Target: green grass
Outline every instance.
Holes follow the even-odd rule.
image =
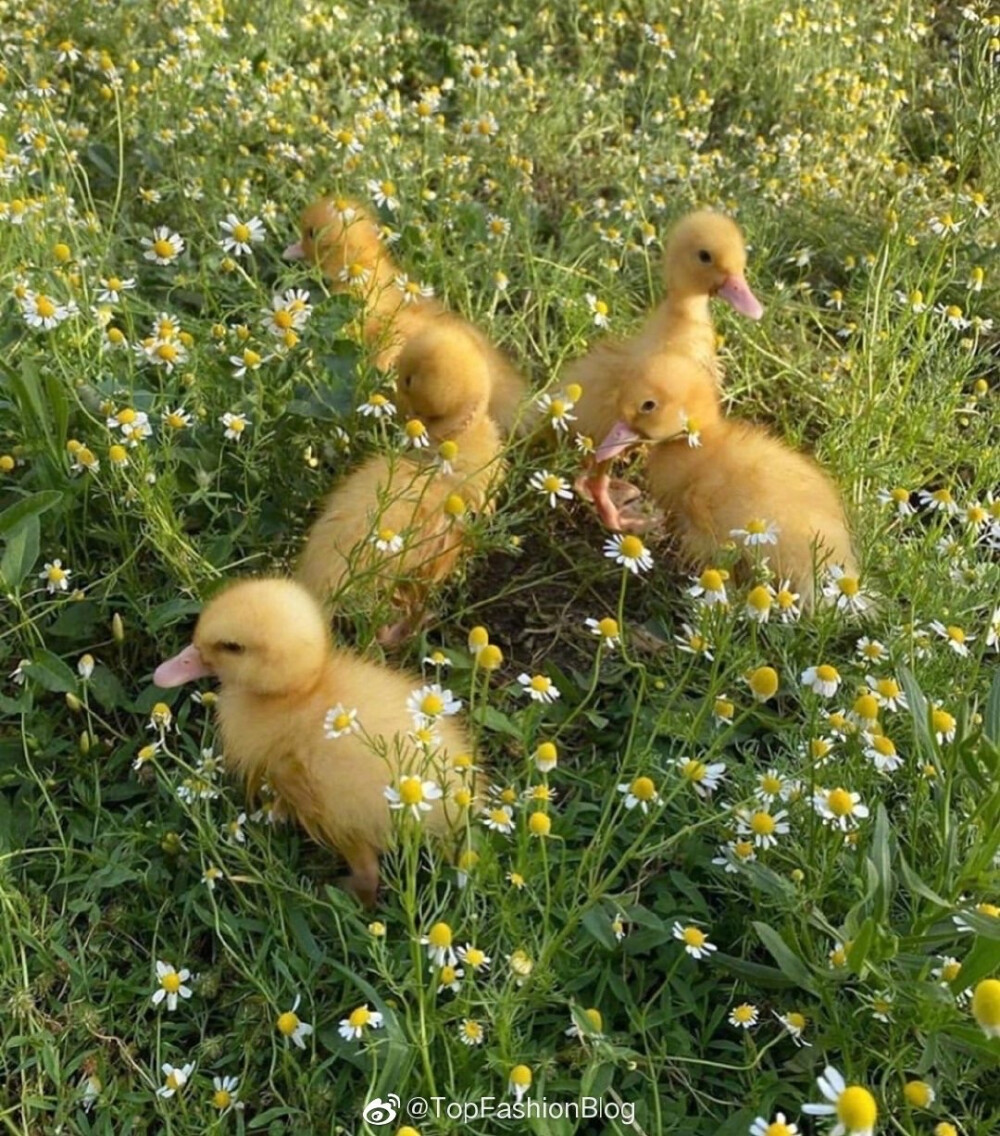
[[[998,243],[998,21],[882,0],[784,8],[771,0],[681,5],[647,34],[640,5],[485,3],[261,4],[37,5],[3,12],[0,75],[0,555],[3,676],[0,709],[0,1114],[9,1133],[357,1132],[364,1103],[377,1097],[505,1098],[512,1067],[531,1067],[533,1097],[563,1102],[587,1095],[635,1105],[635,1126],[614,1120],[420,1120],[419,1131],[656,1132],[733,1136],[781,1110],[807,1134],[829,1127],[802,1114],[827,1063],[875,1094],[880,1132],[988,1135],[1000,1128],[1000,1042],[985,1038],[960,993],[1000,971],[1000,920],[975,905],[1000,903],[1000,687],[996,678],[997,526]],[[498,790],[551,786],[555,803],[517,806],[514,834],[481,833],[467,886],[407,828],[385,862],[380,934],[336,884],[336,862],[297,831],[248,819],[242,844],[228,827],[249,807],[220,773],[212,800],[177,797],[213,740],[210,709],[180,690],[156,758],[132,766],[154,738],[152,667],[187,641],[196,611],[222,578],[289,567],[318,498],[351,461],[392,439],[355,410],[382,382],[351,337],[352,302],[280,258],[301,206],[322,191],[369,197],[368,180],[395,182],[399,211],[381,210],[405,267],[507,348],[542,390],[596,333],[585,295],[607,302],[615,334],[628,334],[658,293],[658,242],[642,242],[695,204],[734,210],[752,245],[749,277],[767,312],[759,326],[719,309],[729,409],[814,452],[842,484],[877,614],[862,623],[830,610],[786,626],[743,619],[744,588],[732,588],[730,610],[699,611],[671,548],[652,539],[653,571],[630,578],[604,557],[597,521],[577,502],[553,512],[527,481],[543,466],[572,477],[577,455],[517,445],[497,515],[477,527],[477,553],[437,599],[438,619],[403,658],[413,668],[436,646],[453,659],[446,682],[472,709],[480,752]],[[832,735],[823,710],[848,710],[868,674],[895,676],[910,708],[880,715],[904,762],[891,776],[876,772],[856,734],[837,741],[829,765],[810,762],[809,742]],[[785,803],[790,832],[733,873],[714,863],[768,769],[801,786]],[[491,957],[490,969],[444,994],[419,938],[438,920]],[[161,312],[180,320],[187,358],[168,372],[110,344],[103,322],[137,345]],[[261,316],[276,292],[307,287],[315,310],[296,344],[279,355]],[[815,787],[857,791],[870,812],[846,843],[811,807]],[[897,517],[878,490],[950,489],[959,510]],[[264,218],[267,240],[232,262],[218,246],[227,213]],[[126,406],[148,414],[152,431],[115,466],[107,417]],[[152,1006],[158,958],[197,974],[176,1012]],[[27,326],[24,297],[42,293],[79,311],[50,331]],[[161,224],[184,237],[185,251],[167,267],[145,261],[140,241]],[[506,660],[490,677],[472,668],[465,637],[483,623]],[[727,765],[720,789],[703,800],[677,769],[681,758]],[[844,686],[828,704],[800,685],[801,671],[823,661],[839,669]],[[649,776],[663,800],[648,816],[624,809],[618,785]],[[544,672],[562,692],[552,707],[527,706],[516,677]],[[673,923],[702,925],[718,952],[695,962],[672,936]],[[386,1019],[361,1042],[341,1039],[338,1023],[363,1003]],[[275,1027],[297,997],[314,1032],[298,1050]],[[623,648],[598,652],[585,618],[618,617]],[[243,1109],[219,1115],[212,1102],[212,1077],[236,1076]],[[781,677],[775,698],[754,702],[744,676],[765,663]],[[197,1067],[177,1097],[158,1098],[163,1062]],[[679,649],[685,623],[712,640],[712,660]],[[911,1108],[901,1088],[919,1078],[936,1090],[930,1110]],[[602,1012],[603,1036],[564,1034],[588,1007]],[[559,746],[559,766],[543,777],[531,755],[548,738]],[[930,726],[931,706],[955,717],[955,740],[939,743]],[[800,1049],[775,1018],[794,1010],[809,1019]],[[117,304],[96,298],[108,276],[136,278]],[[869,666],[855,650],[862,634],[885,644],[886,661]],[[73,573],[52,595],[38,573],[57,558]],[[936,620],[970,637],[963,657],[928,627]],[[240,379],[229,359],[249,346],[265,361]],[[74,472],[68,442],[89,448],[100,470]],[[370,627],[358,623],[343,638],[377,658]],[[963,963],[950,988],[931,976],[944,955]],[[247,415],[240,443],[223,438],[222,414]],[[749,1032],[726,1020],[745,1001],[761,1014]],[[531,837],[527,816],[548,810],[552,835]],[[464,1019],[485,1027],[481,1047],[459,1042]],[[171,431],[161,415],[182,405],[192,425]],[[712,719],[723,693],[735,704],[731,725]],[[509,960],[519,950],[535,964],[521,983]],[[956,329],[937,306],[986,322]],[[341,127],[363,141],[360,154],[337,147]],[[965,512],[977,502],[994,513],[977,528]],[[509,220],[507,235],[488,236],[488,214]],[[86,1111],[82,1084],[92,1075],[100,1095]],[[931,223],[948,214],[962,225],[940,236]],[[83,54],[57,62],[65,39]],[[926,311],[899,298],[920,289]]]

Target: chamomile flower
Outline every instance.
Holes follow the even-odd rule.
[[[711,860],[712,864],[723,868],[725,872],[735,874],[739,872],[741,866],[756,861],[757,857],[753,843],[745,839],[728,841],[725,845],[719,847],[717,856]]]
[[[544,773],[551,772],[558,764],[558,751],[555,743],[544,741],[539,743],[531,756],[538,770]]]
[[[182,237],[176,232],[165,226],[160,226],[153,229],[152,237],[143,237],[140,242],[145,251],[143,255],[145,259],[161,266],[168,266],[174,263],[185,249],[185,243]]]
[[[763,624],[768,622],[774,604],[775,594],[772,588],[766,584],[758,584],[748,592],[744,608],[744,615],[751,621]]]
[[[239,1081],[235,1076],[220,1077],[216,1076],[212,1078],[214,1091],[211,1100],[212,1106],[222,1114],[232,1108],[241,1109],[242,1105],[239,1101],[238,1093]]]
[[[343,1039],[347,1041],[363,1039],[367,1031],[381,1028],[383,1024],[383,1015],[376,1011],[369,1011],[367,1003],[351,1011],[347,1018],[341,1020],[337,1031]]]
[[[168,407],[162,412],[161,419],[163,426],[173,431],[179,431],[188,428],[192,425],[194,420],[192,415],[183,408],[183,406],[172,409]]]
[[[903,761],[891,739],[883,734],[865,734],[864,754],[880,773],[893,773],[903,766]]]
[[[386,396],[380,393],[376,393],[371,395],[367,401],[358,407],[358,412],[364,416],[369,416],[378,420],[392,418],[396,412],[396,407]]]
[[[598,638],[605,649],[612,650],[620,644],[620,633],[617,620],[610,617],[606,617],[600,620],[588,618],[584,622],[594,636]]]
[[[801,679],[802,685],[809,687],[813,692],[825,698],[831,698],[835,696],[841,684],[841,677],[836,668],[829,664],[820,664],[808,668],[802,672]]]
[[[417,728],[432,726],[438,719],[455,715],[461,710],[462,702],[454,698],[452,691],[443,689],[439,683],[426,685],[411,693],[407,701],[407,708]]]
[[[662,802],[655,785],[651,778],[641,775],[630,782],[618,784],[618,791],[624,795],[624,807],[629,810],[639,807],[644,814],[648,814],[650,808],[657,806]]]
[[[225,235],[219,243],[222,249],[238,257],[252,255],[254,246],[265,241],[265,232],[263,223],[259,217],[255,216],[246,221],[241,221],[236,214],[230,213],[219,224]]]
[[[675,641],[678,645],[679,650],[685,653],[703,657],[709,661],[713,660],[713,646],[711,642],[699,629],[693,628],[687,623],[683,623],[681,628],[682,634],[675,636]]]
[[[880,706],[879,701],[874,694],[866,690],[856,697],[847,716],[848,721],[852,723],[858,730],[871,732],[877,724]]]
[[[163,1063],[161,1069],[165,1077],[164,1084],[157,1089],[157,1096],[168,1099],[180,1091],[190,1078],[195,1068],[195,1062],[189,1062],[182,1066],[174,1066],[169,1063]]]
[[[115,304],[119,303],[124,293],[135,289],[135,278],[122,278],[115,276],[100,279],[100,288],[97,294],[97,299],[99,303]]]
[[[779,537],[779,528],[776,522],[756,518],[748,521],[744,528],[738,528],[731,530],[729,535],[735,540],[740,540],[745,547],[758,547],[777,544]]]
[[[878,701],[880,706],[891,712],[908,709],[908,703],[905,695],[901,688],[894,678],[890,677],[879,678],[873,675],[868,675],[865,680],[873,695]]]
[[[433,802],[442,798],[443,792],[440,786],[429,780],[423,780],[417,776],[402,776],[397,787],[389,786],[385,788],[384,795],[392,810],[409,810],[417,821],[421,819],[421,814],[432,810]]]
[[[224,438],[239,443],[250,424],[246,415],[227,412],[218,419],[224,427]]]
[[[481,949],[467,943],[464,947],[459,947],[456,952],[461,962],[471,968],[473,972],[488,971],[492,961]]]
[[[841,565],[831,565],[827,571],[827,581],[823,588],[823,596],[835,604],[838,611],[860,614],[868,609],[870,602],[863,590],[857,577],[848,575]]]
[[[890,655],[885,645],[866,636],[858,639],[855,650],[858,658],[865,662],[876,663],[887,660]]]
[[[192,995],[192,989],[184,984],[191,976],[189,969],[177,970],[171,965],[158,960],[156,964],[156,972],[159,986],[152,996],[152,1005],[158,1005],[166,999],[167,1010],[171,1012],[176,1010],[179,999],[189,999]]]
[[[229,361],[234,367],[233,378],[244,378],[248,373],[257,371],[265,361],[264,357],[258,352],[249,347],[245,347],[241,354],[229,356]]]
[[[751,1003],[743,1003],[734,1007],[728,1016],[728,1021],[733,1027],[749,1030],[758,1024],[759,1018],[759,1009]]]
[[[610,323],[610,311],[607,303],[592,293],[586,293],[585,300],[587,306],[593,317],[593,322],[598,328],[606,329]]]
[[[784,580],[780,584],[774,598],[774,604],[778,619],[784,624],[796,622],[801,617],[800,594],[791,590],[790,580]]]
[[[574,496],[567,480],[544,469],[533,474],[529,481],[529,486],[547,497],[550,507],[556,508],[560,500],[571,500]]]
[[[508,1090],[514,1096],[517,1103],[521,1102],[531,1087],[532,1081],[532,1071],[528,1066],[520,1064],[513,1067],[509,1075],[508,1084]]]
[[[22,314],[28,326],[43,330],[51,330],[77,313],[77,305],[73,302],[63,304],[54,300],[46,294],[29,292],[20,303]]]
[[[522,672],[517,681],[521,686],[523,692],[528,694],[531,701],[545,704],[552,703],[559,699],[561,695],[554,683],[546,676],[538,674],[532,676]]]
[[[755,811],[745,810],[738,812],[738,822],[737,827],[738,835],[752,839],[757,847],[765,850],[775,846],[779,836],[787,835],[790,830],[787,820],[788,812],[783,809],[773,813],[764,808]]]
[[[988,978],[978,982],[973,993],[971,1004],[972,1014],[987,1038],[1000,1038],[1000,980]]]
[[[574,400],[558,393],[554,397],[545,392],[536,400],[535,405],[547,418],[551,427],[558,433],[568,433],[570,423],[576,420],[576,416],[570,413],[574,405]]]
[[[955,717],[940,706],[933,706],[930,713],[931,719],[931,728],[938,743],[942,745],[953,741],[956,735],[957,723]]]
[[[877,499],[880,504],[892,506],[898,516],[903,518],[913,515],[916,511],[910,503],[911,490],[903,487],[881,488],[877,494]]]
[[[692,758],[679,758],[675,762],[682,778],[690,783],[700,797],[705,798],[717,789],[725,773],[726,767],[725,762],[715,762],[708,764]]]
[[[61,559],[55,559],[50,562],[46,562],[42,571],[38,574],[38,578],[46,583],[46,591],[50,594],[69,591],[69,578],[73,574],[71,570],[64,568]]]
[[[939,512],[945,515],[955,515],[958,511],[958,506],[951,491],[945,486],[935,490],[920,489],[917,493],[918,499],[922,506],[932,512]]]
[[[467,1018],[462,1020],[458,1027],[458,1037],[461,1043],[470,1047],[474,1047],[483,1044],[485,1037],[485,1029],[480,1022]]]
[[[813,807],[827,825],[845,832],[856,826],[858,821],[868,817],[869,809],[863,804],[860,794],[838,787],[831,789],[818,789],[813,795]]]
[[[305,1038],[313,1033],[313,1026],[301,1020],[297,1014],[297,1010],[301,1001],[301,995],[297,995],[291,1009],[280,1014],[276,1020],[276,1028],[281,1035],[301,1049],[306,1049]]]
[[[448,923],[441,921],[431,926],[427,934],[419,939],[420,945],[427,946],[427,957],[436,967],[455,967],[458,960],[452,945],[453,941],[453,931]]]
[[[498,832],[504,835],[509,835],[514,832],[515,822],[512,809],[507,804],[496,807],[488,808],[483,811],[482,822],[489,830]]]
[[[713,568],[707,568],[694,581],[693,585],[686,590],[688,595],[698,600],[701,605],[710,607],[715,605],[726,606],[728,602],[725,584],[727,574],[720,570]]]
[[[936,1094],[932,1086],[923,1080],[911,1080],[904,1083],[903,1092],[904,1099],[912,1107],[918,1109],[928,1109],[935,1102]]]
[[[943,639],[958,657],[967,658],[969,655],[968,644],[974,640],[975,636],[968,635],[962,628],[956,625],[945,625],[940,621],[932,621],[929,626],[939,637]]]
[[[800,1136],[800,1131],[795,1123],[787,1121],[786,1116],[783,1112],[776,1112],[774,1121],[769,1121],[764,1117],[756,1117],[749,1131],[750,1136]]]
[[[372,534],[371,541],[377,550],[384,553],[395,554],[402,550],[404,543],[403,535],[392,529],[385,527],[381,527]]]
[[[802,1036],[807,1026],[808,1022],[804,1015],[795,1011],[789,1011],[783,1015],[774,1010],[774,1015],[791,1037],[796,1045],[808,1047],[812,1044],[804,1040]]]
[[[437,993],[448,991],[452,993],[458,993],[461,987],[461,980],[464,976],[464,970],[452,964],[447,963],[441,965],[437,976],[438,982]]]
[[[802,1106],[806,1115],[836,1118],[837,1124],[829,1131],[829,1136],[873,1136],[878,1113],[876,1102],[869,1090],[859,1085],[848,1085],[842,1075],[833,1066],[827,1066],[817,1083],[825,1101],[821,1103],[808,1103]]]
[[[732,724],[736,708],[734,703],[724,692],[713,699],[713,722],[719,726],[723,726]]]
[[[754,669],[746,676],[746,680],[756,701],[763,703],[769,700],[776,694],[779,687],[779,677],[777,671],[769,665],[764,665]]]
[[[611,559],[636,575],[649,570],[653,564],[653,558],[640,538],[631,534],[625,535],[618,534],[604,542],[604,557]]]
[[[672,930],[674,938],[682,942],[685,950],[690,956],[697,960],[709,958],[711,953],[717,950],[716,946],[709,941],[708,934],[693,924],[683,925],[678,921],[673,924]]]

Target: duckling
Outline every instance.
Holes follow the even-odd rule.
[[[714,295],[728,302],[737,311],[756,321],[764,310],[745,280],[746,250],[741,231],[733,220],[717,212],[699,211],[682,218],[669,234],[662,263],[665,298],[647,317],[636,336],[624,341],[599,340],[588,354],[568,365],[564,380],[577,383],[583,391],[574,408],[577,432],[596,441],[606,436],[614,421],[618,386],[646,356],[667,350],[685,353],[711,371],[717,382],[719,378],[715,333],[708,301]],[[589,463],[577,485],[578,493],[594,502],[604,523],[616,514],[616,506],[639,494],[628,482],[609,482],[606,468]]]
[[[368,907],[375,903],[379,877],[379,855],[391,841],[391,814],[385,791],[405,774],[436,782],[444,793],[422,817],[429,832],[446,838],[463,819],[461,806],[451,799],[461,780],[452,770],[452,759],[472,752],[465,726],[454,715],[436,720],[439,747],[429,755],[412,738],[414,726],[407,699],[423,685],[418,678],[366,661],[346,649],[333,647],[320,606],[301,585],[285,579],[262,578],[234,582],[213,598],[200,613],[191,644],[154,671],[154,684],[167,689],[209,675],[221,683],[216,709],[227,767],[242,779],[249,799],[257,798],[265,781],[276,798],[279,808],[296,819],[313,840],[338,850],[351,871],[344,885]],[[330,710],[343,716],[340,722],[329,721]]]
[[[653,355],[620,392],[619,419],[596,449],[597,461],[609,461],[635,443],[652,442],[645,465],[650,490],[687,558],[698,564],[710,564],[735,530],[744,530],[766,540],[770,530],[777,540],[760,548],[781,580],[787,579],[808,608],[815,603],[815,576],[825,566],[841,565],[847,575],[857,577],[857,566],[842,502],[835,484],[814,460],[786,446],[755,424],[724,418],[712,375],[688,356],[670,352]],[[630,527],[628,514],[621,516],[622,527]],[[745,559],[753,552],[743,544]]]
[[[488,414],[489,368],[478,339],[462,320],[442,315],[409,341],[398,358],[397,396],[402,414],[419,420],[426,429],[427,447],[399,455],[374,455],[333,489],[309,534],[295,575],[319,601],[353,604],[371,614],[387,604],[399,619],[381,630],[379,638],[386,645],[394,645],[407,634],[425,606],[429,587],[449,576],[470,544],[467,529],[455,511],[457,503],[473,513],[488,511],[504,473],[498,429]],[[454,454],[441,458],[439,448],[442,442],[453,442]]]
[[[375,349],[374,364],[382,372],[393,367],[405,343],[424,329],[428,322],[447,313],[444,307],[436,298],[424,296],[401,283],[406,278],[382,240],[377,223],[361,203],[345,198],[323,198],[306,207],[301,218],[301,239],[284,249],[284,258],[318,264],[336,293],[356,289],[363,298],[364,316],[362,335],[364,342]],[[468,333],[476,338],[487,360],[490,376],[490,414],[505,435],[511,434],[520,423],[529,387],[510,359],[472,325],[463,321]]]

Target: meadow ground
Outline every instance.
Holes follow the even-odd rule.
[[[635,1122],[585,1120],[576,1130],[733,1136],[837,1131],[982,1136],[1000,1131],[1000,1006],[988,1002],[1000,969],[1000,686],[997,682],[1000,474],[997,446],[1000,22],[995,6],[850,0],[787,6],[777,0],[652,4],[468,2],[0,3],[0,530],[3,597],[0,765],[0,1115],[9,1133],[357,1132],[365,1101],[401,1096],[633,1102]],[[696,204],[732,211],[752,244],[749,277],[767,312],[759,325],[719,309],[729,409],[816,453],[844,487],[863,559],[862,592],[879,600],[867,617],[836,607],[796,619],[747,607],[745,585],[709,606],[663,541],[650,540],[654,567],[634,575],[603,556],[604,535],[580,502],[550,501],[530,483],[540,468],[572,478],[579,454],[515,447],[498,514],[477,524],[477,553],[437,600],[439,619],[404,656],[410,666],[442,650],[446,685],[468,705],[512,831],[477,830],[475,852],[457,868],[421,854],[419,825],[404,823],[374,917],[336,888],[333,859],[294,830],[268,825],[220,773],[208,698],[181,689],[160,709],[151,669],[186,641],[200,603],[225,576],[286,569],[333,474],[397,433],[357,411],[384,383],[354,341],[352,297],[330,296],[314,273],[279,259],[302,205],[322,190],[375,201],[406,270],[504,344],[543,390],[601,329],[627,334],[658,292],[658,243],[673,219]],[[419,940],[440,922],[471,952],[445,974]],[[482,624],[505,655],[497,672],[473,667],[466,636]],[[572,1122],[490,1120],[460,1130],[570,1133]],[[828,1065],[859,1090],[824,1081],[837,1116],[806,1116]],[[451,1121],[400,1117],[371,1131],[450,1132]],[[546,675],[560,696],[548,705],[526,699],[518,675]],[[584,621],[615,617],[620,638],[603,646]],[[823,695],[801,680],[820,664],[837,671]],[[375,658],[370,626],[338,629]],[[180,983],[158,962],[191,972],[175,1000],[152,995]],[[309,291],[289,326],[289,289]]]

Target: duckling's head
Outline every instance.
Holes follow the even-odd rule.
[[[310,204],[302,213],[300,221],[301,240],[285,248],[283,255],[287,260],[303,260],[310,264],[319,264],[335,284],[340,283],[340,274],[345,270],[358,272],[365,283],[385,256],[378,228],[369,211],[357,201],[344,197],[327,197]]]
[[[617,408],[619,419],[596,449],[595,458],[600,462],[611,460],[630,446],[644,442],[660,442],[684,436],[689,438],[720,419],[721,413],[714,377],[706,367],[686,355],[667,352],[646,357],[621,382]]]
[[[755,320],[762,316],[763,308],[745,280],[746,248],[741,231],[734,221],[725,215],[709,211],[697,211],[683,218],[670,233],[664,254],[663,269],[665,284],[669,293],[679,296],[692,295],[717,296],[727,302],[737,311]]]
[[[157,687],[173,687],[207,675],[215,675],[224,687],[239,688],[261,695],[287,695],[310,690],[315,685],[328,654],[329,644],[326,622],[314,598],[300,584],[279,578],[236,581],[208,602],[197,621],[191,645],[157,668],[153,677]]]
[[[397,361],[397,396],[404,416],[421,419],[431,436],[438,440],[455,437],[485,416],[490,393],[490,377],[487,357],[475,336],[454,319],[435,319],[420,333],[407,341]]]

